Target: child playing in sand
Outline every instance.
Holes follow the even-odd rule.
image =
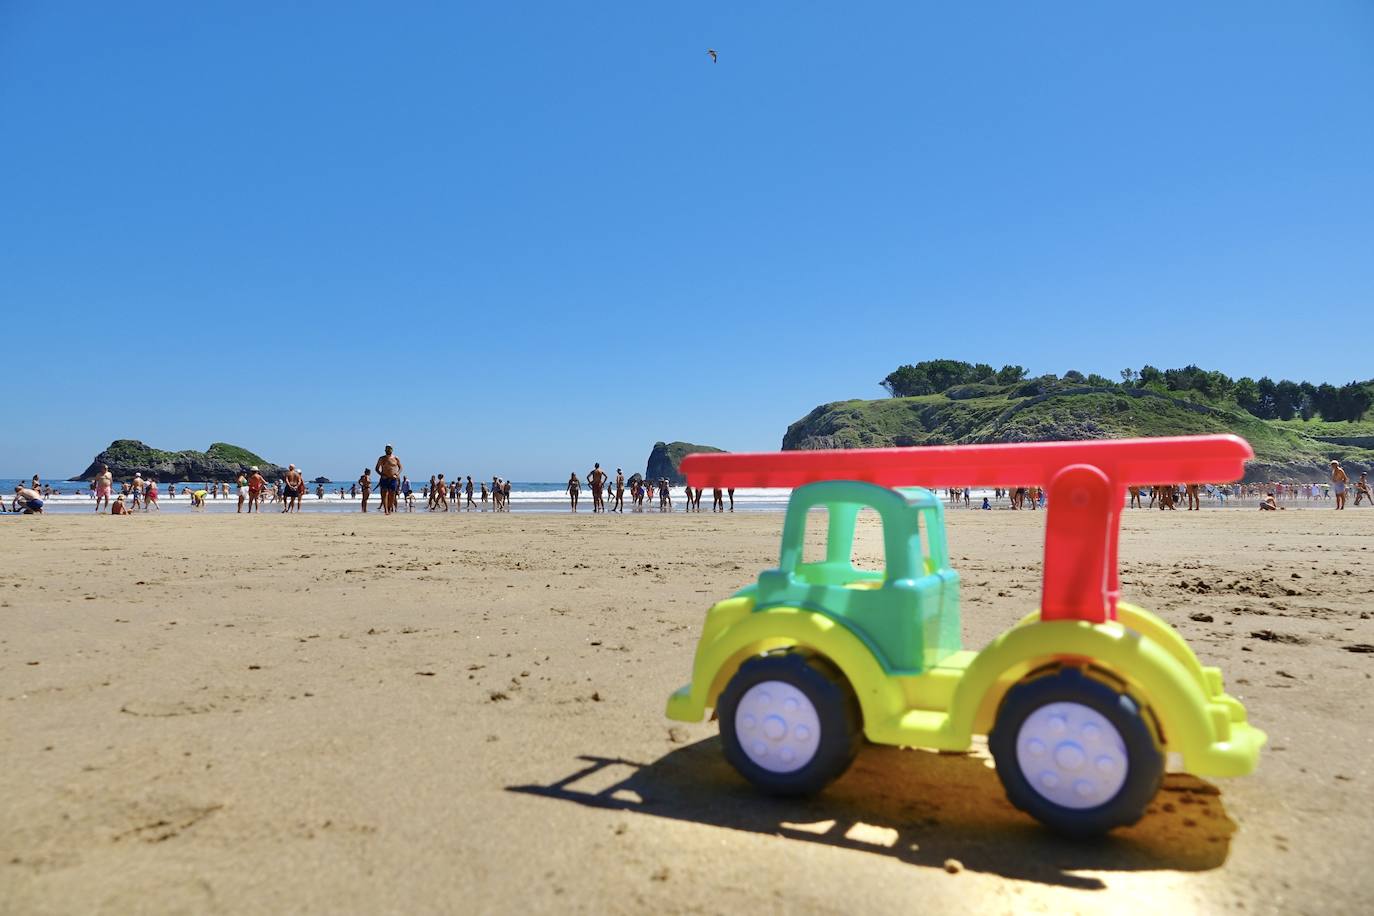
[[[1362,500],[1366,500],[1374,507],[1374,496],[1371,492],[1368,481],[1366,472],[1362,472],[1356,484],[1355,506],[1359,506]]]

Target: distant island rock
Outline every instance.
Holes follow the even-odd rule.
[[[725,451],[714,446],[700,445],[679,441],[668,443],[658,441],[653,447],[649,456],[646,469],[645,478],[654,481],[665,478],[673,485],[684,485],[686,481],[679,469],[680,462],[686,455],[696,453],[719,453]]]
[[[139,440],[119,439],[97,455],[85,471],[69,479],[73,481],[89,481],[99,473],[102,465],[107,465],[116,480],[133,477],[137,473],[167,482],[194,481],[231,481],[255,465],[266,479],[273,479],[284,475],[284,469],[243,448],[225,443],[214,443],[205,451],[186,450],[172,452],[149,447]]]

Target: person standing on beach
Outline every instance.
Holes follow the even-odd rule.
[[[107,465],[102,465],[100,472],[93,481],[93,489],[96,495],[96,512],[100,512],[102,499],[106,509],[109,509],[110,498],[112,486],[112,475]]]
[[[617,511],[623,514],[623,497],[625,481],[622,469],[618,468],[615,480],[615,496],[612,511]]]
[[[247,478],[241,471],[236,479],[237,499],[237,513],[242,513],[248,493],[247,487],[248,483]]]
[[[580,492],[580,483],[576,473],[571,473],[566,489],[570,498],[571,511],[577,511]]]
[[[1200,501],[1199,485],[1195,483],[1189,483],[1185,485],[1185,489],[1188,506],[1187,511],[1201,510]]]
[[[1367,500],[1374,507],[1374,493],[1371,493],[1366,471],[1361,473],[1355,487],[1355,505],[1359,506],[1362,500]]]
[[[593,512],[604,511],[605,506],[602,494],[606,481],[607,475],[600,468],[599,463],[594,463],[594,468],[588,475],[587,479],[593,493]]]
[[[371,470],[365,468],[356,485],[361,490],[361,511],[365,513],[368,511],[367,506],[372,487]]]
[[[252,466],[250,470],[250,474],[248,478],[248,513],[253,513],[255,506],[260,513],[262,509],[261,503],[263,490],[266,485],[266,481],[261,475],[257,466]]]
[[[285,481],[285,492],[286,500],[283,512],[300,511],[302,497],[304,490],[304,482],[302,473],[292,463],[288,468]]]
[[[1340,465],[1338,460],[1333,459],[1330,463],[1331,467],[1331,473],[1332,487],[1335,494],[1336,509],[1341,510],[1345,508],[1346,498],[1346,491],[1349,480],[1346,472]]]
[[[467,475],[465,484],[466,498],[466,508],[469,510],[475,508],[474,498],[473,500],[474,486],[471,475]]]
[[[396,510],[400,479],[403,469],[401,461],[394,454],[393,445],[387,444],[384,450],[384,454],[378,458],[375,468],[379,476],[379,486],[381,493],[382,506],[384,514],[390,514]]]

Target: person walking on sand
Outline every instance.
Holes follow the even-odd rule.
[[[158,502],[159,493],[156,479],[151,477],[145,482],[144,505],[145,512],[151,510],[161,511]]]
[[[237,497],[237,513],[242,513],[248,494],[248,479],[241,471],[237,477],[236,481]]]
[[[365,513],[368,511],[367,505],[369,500],[372,487],[371,469],[365,468],[356,485],[359,489],[361,494],[361,511]]]
[[[379,485],[382,507],[384,514],[390,514],[396,512],[400,480],[403,470],[401,460],[396,456],[392,445],[388,444],[384,447],[384,454],[377,459],[375,469],[379,475]]]
[[[470,511],[476,507],[473,499],[474,489],[473,481],[471,475],[467,475],[465,485],[466,504],[465,508]]]
[[[566,489],[570,499],[570,503],[571,511],[577,511],[580,492],[580,483],[576,474],[572,473],[567,484]]]
[[[1186,496],[1188,505],[1187,511],[1201,510],[1200,498],[1199,485],[1195,483],[1189,483],[1185,485]]]

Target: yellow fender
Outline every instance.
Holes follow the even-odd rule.
[[[1120,623],[1157,643],[1177,659],[1210,693],[1219,692],[1220,686],[1212,691],[1209,679],[1204,668],[1191,648],[1175,628],[1153,613],[1131,603],[1117,602],[1117,618]],[[1033,611],[1018,621],[1017,627],[1040,621],[1040,611]]]
[[[995,639],[979,653],[960,680],[951,703],[948,728],[954,738],[961,741],[989,732],[1004,693],[1025,675],[1039,667],[1058,662],[1088,664],[1124,681],[1127,691],[1152,712],[1167,750],[1183,754],[1185,768],[1195,773],[1215,770],[1209,760],[1213,745],[1229,736],[1217,734],[1226,724],[1211,714],[1203,681],[1163,645],[1118,622],[1095,624],[1080,621],[1024,622]]]
[[[823,614],[802,609],[781,607],[753,613],[751,599],[739,598],[720,603],[711,612],[696,653],[691,684],[677,691],[668,702],[667,717],[680,721],[701,721],[707,707],[714,707],[723,688],[746,659],[776,649],[799,647],[823,656],[838,668],[852,687],[862,710],[866,731],[899,715],[906,707],[900,683],[884,673],[870,648],[850,630]]]

